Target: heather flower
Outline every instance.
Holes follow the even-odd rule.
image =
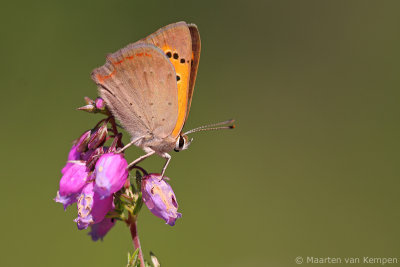
[[[103,99],[99,97],[94,100],[91,99],[87,97],[85,97],[85,99],[86,105],[78,108],[78,110],[82,110],[91,113],[99,113],[108,114],[106,107],[105,101]]]
[[[91,226],[91,230],[89,233],[89,234],[92,238],[93,241],[97,241],[99,239],[103,240],[103,238],[108,232],[115,224],[115,219],[113,218],[104,218],[101,222],[94,224]]]
[[[104,219],[107,213],[112,209],[113,201],[113,195],[106,198],[101,198],[99,194],[94,191],[94,183],[92,182],[86,185],[83,189],[78,199],[77,207],[78,209],[78,217],[73,221],[77,222],[78,229],[85,229],[89,226],[100,222]]]
[[[70,164],[69,168],[66,169],[60,181],[59,186],[60,184],[59,192],[61,196],[67,196],[73,194],[80,193],[82,189],[85,185],[89,174],[89,172],[84,162],[81,162],[77,163],[68,163]]]
[[[88,131],[81,135],[81,136],[72,147],[70,150],[68,157],[68,161],[74,161],[82,159],[81,154],[85,149],[86,151],[86,146],[89,140],[91,131]],[[62,170],[62,174],[64,174],[71,165],[72,167],[72,163],[68,163],[67,161],[67,163]]]
[[[158,174],[150,174],[142,177],[141,189],[144,202],[151,212],[156,216],[166,221],[166,223],[172,226],[174,225],[176,220],[182,216],[181,213],[177,213],[178,205],[175,195],[170,185]]]
[[[127,162],[123,156],[123,154],[107,153],[101,156],[98,160],[95,166],[94,174],[95,178],[95,185],[94,190],[102,197],[107,197],[120,190],[123,186],[128,176],[128,172],[127,168],[128,166]]]
[[[59,203],[63,204],[64,210],[70,205],[76,202],[80,192],[86,183],[88,178],[89,172],[84,161],[81,161],[82,149],[84,150],[90,136],[90,131],[88,131],[81,135],[81,136],[71,148],[68,157],[68,161],[75,161],[73,162],[69,162],[65,165],[61,171],[62,175],[59,185],[59,190],[55,199],[54,200]]]

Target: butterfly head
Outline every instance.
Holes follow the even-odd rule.
[[[192,142],[193,140],[193,138],[192,138],[189,140],[188,136],[186,134],[182,134],[178,136],[180,137],[176,140],[175,148],[173,149],[177,152],[187,149]]]
[[[184,134],[181,134],[177,140],[176,143],[174,150],[174,151],[178,152],[184,150],[186,150],[189,146],[193,140],[193,138],[192,138],[189,140],[188,136]]]

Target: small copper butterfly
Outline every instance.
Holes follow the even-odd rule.
[[[188,139],[187,134],[199,131],[221,129],[232,129],[235,125],[217,127],[213,126],[232,124],[233,120],[199,127],[182,134],[182,129],[189,114],[200,57],[201,44],[199,32],[196,25],[179,22],[164,27],[145,38],[129,45],[112,54],[107,56],[105,65],[95,69],[90,75],[98,87],[99,95],[104,99],[109,110],[116,117],[131,136],[131,142],[119,151],[121,152],[133,144],[143,149],[147,153],[131,163],[129,167],[154,154],[158,154],[167,160],[162,170],[163,176],[171,158],[168,152],[172,150],[179,151],[187,149],[192,140]]]

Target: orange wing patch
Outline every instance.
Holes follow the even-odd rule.
[[[191,58],[182,58],[177,51],[168,46],[164,46],[162,49],[173,65],[175,69],[177,82],[178,94],[178,116],[177,120],[176,125],[172,133],[174,137],[178,136],[185,122],[186,118],[187,107],[188,99],[188,90],[191,64]]]

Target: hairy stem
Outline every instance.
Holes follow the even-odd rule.
[[[138,256],[140,261],[140,265],[141,267],[145,267],[143,256],[140,244],[139,237],[137,231],[136,220],[137,219],[130,215],[129,216],[129,220],[128,218],[130,230],[134,246],[135,250],[138,249]]]

